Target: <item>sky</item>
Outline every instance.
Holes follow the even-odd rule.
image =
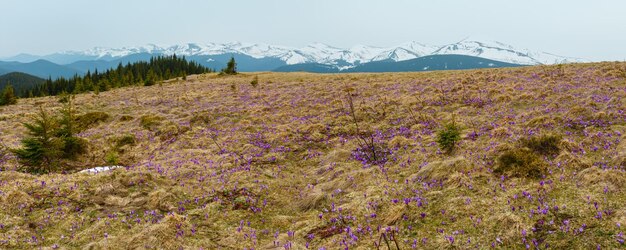
[[[618,0],[437,0],[242,0],[56,0],[0,0],[0,57],[7,57],[22,53],[42,55],[69,50],[83,50],[95,47],[128,47],[148,44],[169,45],[186,43],[235,42],[263,43],[299,47],[316,42],[347,48],[360,44],[384,47],[393,46],[412,41],[436,45],[455,43],[466,38],[483,41],[499,41],[515,47],[596,61],[626,61],[626,1]]]

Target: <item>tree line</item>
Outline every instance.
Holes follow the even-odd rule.
[[[159,56],[153,57],[148,61],[140,61],[123,65],[121,63],[115,68],[100,72],[96,69],[93,73],[89,71],[83,76],[76,75],[70,78],[66,78],[62,77],[55,80],[49,78],[41,84],[25,90],[21,91],[18,95],[23,98],[31,97],[54,96],[63,93],[70,93],[77,94],[92,91],[97,93],[111,89],[127,86],[135,86],[140,85],[149,86],[163,80],[180,77],[186,78],[187,74],[198,74],[212,72],[212,70],[193,61],[187,61],[184,56],[180,57],[175,55],[169,56]]]

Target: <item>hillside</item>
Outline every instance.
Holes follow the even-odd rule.
[[[287,65],[277,68],[271,71],[280,72],[298,72],[321,73],[339,73],[338,69],[330,65],[321,64],[313,63],[303,63],[305,64],[301,64]]]
[[[351,69],[346,70],[346,72],[400,72],[423,71],[448,70],[460,70],[469,69],[490,68],[513,67],[519,67],[524,65],[501,62],[478,57],[461,55],[432,55],[409,60],[397,62],[391,61],[387,61],[373,62],[361,65]]]
[[[78,134],[89,142],[89,152],[72,163],[66,174],[34,176],[16,172],[17,162],[10,153],[0,151],[0,249],[58,248],[128,249],[145,248],[172,249],[321,249],[375,249],[375,241],[387,248],[382,236],[393,237],[387,244],[404,249],[523,249],[528,248],[579,249],[617,249],[624,247],[626,184],[626,63],[594,63],[455,71],[369,74],[260,73],[221,77],[214,74],[197,75],[148,87],[125,87],[98,94],[79,94],[75,100],[80,115],[97,112],[105,119],[84,120],[87,129]],[[21,100],[18,104],[0,108],[0,143],[15,148],[26,131],[22,125],[40,106],[57,111],[61,105],[54,96]],[[458,148],[449,154],[441,152],[436,141],[437,130],[452,122],[462,127]],[[78,170],[117,164],[125,167],[97,174],[77,173]],[[362,136],[375,145],[376,161],[363,146]],[[256,75],[259,84],[255,89],[250,83]]]
[[[12,72],[4,75],[0,75],[0,89],[4,89],[6,85],[10,83],[13,87],[16,95],[21,96],[22,92],[32,88],[33,87],[41,84],[45,82],[45,80],[41,78],[27,74],[19,72]]]
[[[507,63],[478,57],[463,55],[432,55],[401,61],[395,61],[391,60],[368,62],[354,67],[341,70],[331,65],[317,64],[313,63],[309,64],[298,64],[282,66],[272,71],[281,72],[301,72],[324,73],[351,73],[360,72],[364,73],[373,72],[413,72],[426,71],[449,70],[459,70],[470,69],[491,68],[514,67],[526,66],[524,65]]]
[[[47,78],[51,77],[54,79],[61,77],[69,78],[77,74],[81,75],[85,73],[79,70],[74,69],[61,65],[56,64],[46,60],[38,60],[31,62],[27,63],[13,62],[6,62],[0,61],[0,71],[9,72],[21,72],[36,76],[42,78]]]
[[[362,63],[355,65],[345,62],[337,62],[333,64],[311,63],[288,64],[276,58],[256,58],[243,54],[221,54],[217,55],[193,55],[185,58],[190,61],[194,61],[203,66],[216,70],[221,69],[232,56],[237,62],[239,71],[246,72],[272,71],[277,72],[343,73],[356,72],[401,72],[468,69],[508,67],[525,66],[520,64],[515,64],[467,55],[433,55],[400,61],[389,59]],[[31,63],[7,62],[0,62],[0,73],[3,66],[11,70],[40,76],[48,75],[55,79],[59,77],[67,77],[76,74],[82,75],[86,72],[104,71],[115,68],[120,64],[124,65],[141,61],[147,61],[154,55],[149,53],[138,53],[111,60],[83,60],[64,65],[59,65],[43,60]]]

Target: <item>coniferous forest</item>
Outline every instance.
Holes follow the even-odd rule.
[[[169,56],[160,56],[152,57],[148,62],[141,61],[124,65],[120,63],[116,68],[107,70],[103,72],[98,72],[97,69],[93,72],[88,71],[84,76],[76,75],[68,79],[62,77],[55,80],[48,78],[44,83],[22,91],[17,94],[21,97],[31,97],[52,96],[64,93],[80,93],[92,91],[97,93],[101,91],[127,86],[138,85],[150,86],[159,81],[179,77],[185,77],[189,74],[198,74],[212,72],[212,70],[193,61],[187,61],[184,56],[180,57],[175,55]]]

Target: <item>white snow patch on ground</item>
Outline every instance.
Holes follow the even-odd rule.
[[[102,166],[100,167],[96,167],[79,171],[79,173],[97,174],[99,173],[108,171],[120,168],[124,168],[124,166]]]

